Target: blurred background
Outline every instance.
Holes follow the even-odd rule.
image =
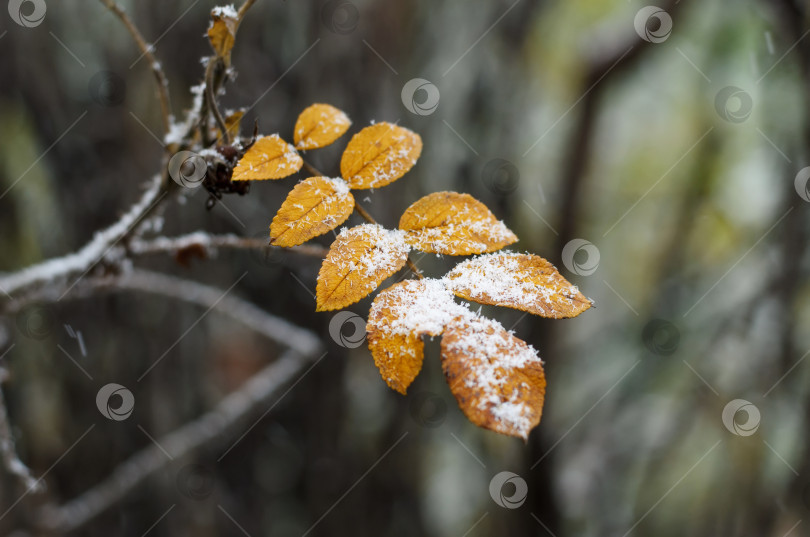
[[[513,248],[545,256],[597,306],[574,320],[553,321],[494,307],[484,310],[537,348],[545,363],[548,386],[543,418],[526,443],[477,428],[464,418],[442,377],[438,341],[427,342],[424,369],[404,398],[386,387],[350,322],[329,330],[334,313],[314,313],[318,259],[289,252],[231,250],[209,259],[152,256],[134,261],[136,266],[223,289],[320,336],[327,355],[302,371],[244,424],[183,456],[171,458],[153,475],[69,534],[87,536],[332,535],[765,536],[806,536],[810,509],[810,407],[808,258],[810,151],[810,43],[807,4],[790,0],[671,2],[654,7],[633,0],[376,2],[362,0],[315,2],[259,0],[240,27],[231,62],[238,73],[222,100],[226,108],[251,107],[243,123],[290,139],[297,114],[314,101],[336,105],[353,119],[351,134],[373,121],[394,121],[422,135],[425,150],[413,170],[391,186],[358,197],[381,223],[393,228],[405,207],[429,192],[454,189],[478,197],[521,238]],[[64,504],[101,483],[120,464],[214,406],[278,356],[283,348],[217,312],[168,297],[123,290],[1,312],[5,399],[18,454],[48,489],[31,493],[5,470],[0,473],[0,533],[13,536],[62,534],[41,529],[42,506]],[[27,28],[2,9],[0,25],[0,271],[8,272],[77,250],[138,200],[144,182],[161,170],[162,132],[152,73],[124,27],[100,2],[48,2],[44,20]],[[180,118],[203,76],[211,0],[122,1],[168,74],[173,112]],[[198,230],[264,239],[271,219],[299,176],[253,184],[248,196],[227,196],[209,212],[202,188],[166,201],[157,231],[171,237]],[[110,382],[126,386],[134,395],[134,413],[124,421],[106,420],[94,403],[99,389]],[[348,136],[306,156],[317,168],[336,176]],[[459,260],[429,255],[415,258],[423,271],[439,277]],[[367,316],[371,296],[349,310]],[[328,247],[331,234],[314,241]]]

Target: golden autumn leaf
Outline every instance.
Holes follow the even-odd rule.
[[[232,177],[232,181],[279,179],[296,173],[303,166],[303,160],[293,146],[284,141],[277,134],[259,138],[244,155],[234,169]]]
[[[423,358],[423,346],[422,335],[439,336],[447,324],[457,317],[469,314],[469,310],[454,302],[452,293],[446,289],[442,281],[433,279],[417,280],[408,280],[395,284],[381,292],[373,301],[366,326],[369,349],[384,381],[393,389],[404,394],[421,369]]]
[[[333,143],[348,130],[351,122],[346,114],[340,110],[330,105],[316,103],[305,109],[299,116],[294,128],[294,144],[297,149],[304,150],[324,147]]]
[[[328,311],[342,308],[360,300],[376,289],[379,284],[406,264],[409,247],[405,242],[401,231],[387,230],[376,224],[366,224],[343,230],[332,244],[319,272],[316,289],[317,311]]]
[[[398,179],[411,169],[421,154],[422,142],[419,135],[407,129],[386,122],[382,122],[365,128],[352,137],[341,158],[341,174],[353,189],[365,189],[385,186]]]
[[[566,318],[575,317],[592,306],[591,301],[581,294],[578,289],[564,278],[551,263],[539,256],[533,255],[505,252],[486,255],[465,261],[459,264],[445,276],[448,288],[461,298],[489,305],[505,306],[545,317],[556,318]]]
[[[239,110],[233,111],[227,114],[225,118],[225,125],[228,132],[231,138],[237,138],[239,135],[241,121],[246,112],[243,108]]]
[[[406,239],[411,246],[425,252],[452,255],[464,255],[477,254],[495,251],[517,241],[515,234],[493,215],[486,206],[469,195],[452,192],[436,192],[420,199],[406,209],[400,220],[399,229],[409,232]]]
[[[346,220],[354,210],[354,199],[345,181],[341,178],[311,177],[298,183],[283,202],[270,227],[271,244],[283,247],[290,247],[298,245],[335,228]]]
[[[475,425],[507,435],[519,437],[527,440],[529,432],[539,423],[542,413],[546,384],[542,364],[534,349],[508,332],[496,321],[477,316],[458,319],[446,328],[441,343],[442,365],[446,379],[464,414]]]
[[[239,22],[236,11],[232,9],[217,7],[211,11],[212,22],[207,31],[209,41],[214,51],[218,57],[224,58],[228,64],[230,60],[230,54],[235,42],[235,37]]]

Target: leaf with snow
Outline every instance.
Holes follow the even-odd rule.
[[[462,262],[446,275],[444,279],[449,289],[459,297],[484,304],[509,307],[541,316],[560,319],[575,317],[592,306],[591,301],[581,294],[578,289],[564,278],[551,263],[539,256],[507,252],[501,252],[482,256]]]
[[[419,280],[407,280],[396,284],[379,293],[372,303],[366,328],[369,348],[382,377],[389,387],[404,394],[421,369],[423,358],[423,346],[422,335],[437,336],[443,332],[445,326],[457,317],[470,314],[465,307],[454,302],[452,295],[440,280],[423,279]]]
[[[520,437],[527,441],[529,432],[538,424],[541,418],[546,384],[541,360],[534,349],[508,332],[496,321],[477,316],[461,318],[446,327],[441,344],[442,366],[446,379],[464,414],[475,425],[507,435]]]
[[[231,51],[234,45],[236,32],[239,24],[237,13],[232,6],[225,6],[212,9],[211,14],[212,22],[207,31],[209,41],[214,51],[218,57],[223,58],[229,63]]]
[[[515,234],[493,215],[486,206],[469,195],[452,192],[436,192],[420,199],[406,209],[400,220],[399,229],[407,231],[407,240],[410,245],[425,252],[452,255],[467,255],[484,253],[498,250],[517,241]]]
[[[352,137],[341,158],[341,174],[353,189],[365,189],[385,186],[398,179],[411,169],[421,154],[422,142],[419,135],[407,129],[386,122],[382,122],[365,128]]]
[[[294,144],[297,149],[302,150],[321,148],[332,144],[346,132],[351,124],[350,120],[344,112],[330,105],[316,103],[305,109],[299,116],[294,128]]]
[[[278,179],[286,177],[295,173],[303,166],[303,160],[293,146],[284,141],[276,134],[259,138],[244,155],[234,169],[232,177],[232,181]]]
[[[225,125],[228,132],[231,138],[238,138],[242,119],[245,114],[245,109],[240,109],[228,113],[225,118]]]
[[[354,199],[345,181],[341,178],[311,177],[298,183],[283,202],[270,227],[271,244],[283,247],[290,247],[298,245],[335,228],[346,220],[354,210]]]
[[[342,230],[331,246],[319,272],[316,290],[317,311],[327,311],[343,308],[362,299],[377,288],[380,283],[405,265],[410,247],[404,242],[404,232],[387,230],[376,224],[365,224],[351,228]]]

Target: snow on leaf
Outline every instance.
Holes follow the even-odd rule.
[[[351,122],[344,112],[328,104],[313,104],[304,110],[299,116],[294,128],[294,143],[297,149],[304,150],[324,147],[333,143],[348,130]]]
[[[376,224],[365,224],[351,228],[342,230],[330,247],[329,252],[320,269],[316,289],[316,311],[326,311],[340,309],[360,300],[376,289],[379,284],[405,265],[410,247],[404,242],[404,232],[387,230]]]
[[[420,280],[407,280],[396,284],[381,292],[372,303],[366,328],[370,351],[384,381],[393,389],[404,394],[421,369],[423,357],[423,335],[439,336],[447,324],[457,317],[471,314],[466,308],[454,302],[452,295],[440,280],[424,279]]]
[[[230,54],[235,42],[235,36],[239,23],[235,9],[231,6],[217,7],[211,10],[212,23],[207,31],[209,41],[214,51],[219,58],[225,58],[229,63]]]
[[[341,178],[311,177],[296,185],[282,204],[270,227],[271,244],[284,247],[296,246],[335,228],[346,220],[354,210],[354,199],[345,181]]]
[[[422,142],[419,135],[407,129],[385,122],[381,122],[365,128],[352,137],[341,158],[341,174],[353,189],[365,189],[385,186],[398,179],[411,169],[421,154]]]
[[[245,113],[245,109],[241,109],[227,113],[225,119],[225,125],[228,132],[231,138],[238,138],[240,129],[241,121]]]
[[[508,332],[497,322],[486,318],[468,316],[451,323],[445,330],[441,344],[442,366],[446,379],[464,414],[475,425],[507,435],[519,437],[527,440],[529,432],[539,423],[541,417],[546,385],[542,364],[534,349]]]
[[[437,192],[419,199],[405,211],[400,220],[399,229],[409,232],[406,239],[411,246],[425,252],[452,255],[468,255],[495,251],[517,241],[517,237],[480,202],[469,195],[452,192]]]
[[[259,138],[244,155],[234,169],[232,177],[232,181],[249,180],[279,179],[294,174],[302,167],[303,161],[293,146],[281,139],[277,134]]]
[[[444,279],[449,289],[462,298],[485,304],[510,307],[544,317],[557,318],[566,318],[575,317],[592,306],[591,301],[581,294],[578,289],[564,278],[551,263],[539,256],[507,252],[503,252],[481,256],[459,263]]]

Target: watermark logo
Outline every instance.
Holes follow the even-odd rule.
[[[571,272],[578,275],[587,276],[593,274],[598,267],[600,259],[600,253],[597,247],[588,241],[580,238],[569,241],[564,247],[562,253],[562,261],[566,268]]]
[[[30,304],[18,312],[16,316],[16,324],[19,331],[22,335],[30,339],[41,340],[50,336],[53,332],[56,323],[54,315],[50,307],[40,304]]]
[[[640,9],[637,13],[634,19],[634,27],[637,33],[643,40],[653,43],[661,43],[667,40],[671,33],[673,24],[670,15],[664,10],[655,6],[647,6]]]
[[[126,85],[124,79],[115,73],[110,71],[100,71],[90,78],[88,85],[88,91],[93,101],[101,105],[110,107],[118,105],[122,103],[126,96]]]
[[[181,468],[176,477],[176,485],[181,494],[193,500],[202,500],[210,496],[214,488],[213,472],[205,466],[200,464],[190,464]]]
[[[810,202],[810,188],[808,188],[810,180],[810,166],[800,169],[795,178],[794,184],[797,194],[805,201]]]
[[[411,113],[422,116],[426,116],[432,114],[438,108],[440,97],[439,88],[427,80],[420,78],[415,78],[408,81],[403,87],[401,93],[402,103]]]
[[[424,427],[431,428],[435,428],[441,425],[445,420],[447,413],[447,403],[438,395],[431,392],[421,392],[414,395],[411,399],[409,407],[411,417],[415,422]]]
[[[127,419],[132,413],[134,409],[134,397],[131,391],[119,384],[111,383],[102,387],[97,394],[96,401],[97,407],[103,416],[114,421],[122,421]]]
[[[518,186],[520,175],[518,168],[508,160],[497,158],[486,163],[482,170],[481,178],[486,187],[495,194],[504,195],[509,194],[516,190]]]
[[[753,107],[753,100],[749,94],[741,88],[734,86],[726,86],[719,91],[715,98],[715,109],[718,115],[727,122],[734,123],[741,123],[747,120],[751,114]]]
[[[341,311],[334,315],[331,320],[329,326],[329,333],[335,343],[345,348],[356,348],[362,345],[366,338],[366,322],[362,317],[349,311]]]
[[[528,495],[528,486],[525,480],[517,474],[507,471],[503,471],[494,476],[491,481],[489,487],[490,496],[495,503],[501,507],[509,509],[516,509],[523,505]],[[505,490],[508,486],[514,490]]]
[[[10,16],[14,22],[23,27],[32,28],[38,26],[43,22],[46,12],[46,4],[44,0],[10,0],[8,6],[8,11]]]
[[[172,156],[169,162],[168,167],[169,174],[176,183],[185,188],[193,189],[198,187],[202,184],[207,172],[207,165],[205,160],[199,155],[190,151],[180,151]]]
[[[680,333],[677,327],[671,322],[661,319],[653,319],[644,326],[642,333],[642,340],[644,344],[652,353],[662,356],[668,356],[674,353],[678,349],[680,338]]]
[[[328,30],[336,34],[345,35],[351,33],[356,29],[360,17],[360,13],[357,7],[349,1],[331,0],[324,4],[321,10],[321,20]]]
[[[727,430],[732,433],[739,436],[752,436],[757,430],[760,423],[760,411],[754,404],[746,400],[740,399],[735,399],[728,403],[724,408],[722,414],[722,421]],[[745,415],[744,421],[739,420],[740,412]]]

